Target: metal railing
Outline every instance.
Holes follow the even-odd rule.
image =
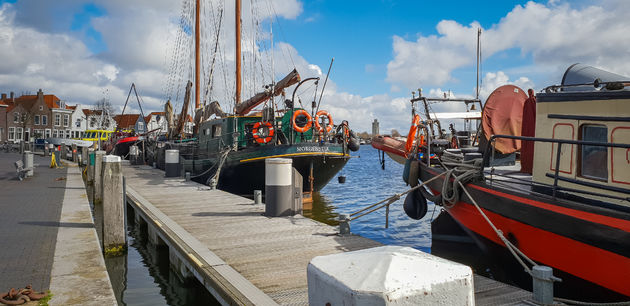
[[[555,180],[552,186],[552,196],[555,197],[558,190],[562,190],[582,193],[630,201],[630,197],[626,198],[617,197],[612,195],[601,194],[568,188],[558,186],[558,181],[561,180],[566,181],[567,179],[559,175],[562,150],[562,144],[593,146],[612,148],[621,148],[630,149],[630,144],[613,143],[605,142],[599,142],[579,140],[571,140],[535,137],[506,135],[492,135],[489,140],[486,146],[483,157],[483,165],[487,165],[491,156],[494,152],[493,145],[496,139],[512,139],[526,141],[550,143],[554,143],[558,144],[556,152],[554,175],[547,175]],[[583,182],[578,180],[570,179],[571,182],[584,185],[589,185],[593,187],[604,189],[617,192],[624,192],[624,190],[610,186]],[[485,167],[481,167],[481,173],[482,177]]]

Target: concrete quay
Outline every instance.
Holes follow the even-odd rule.
[[[34,175],[19,182],[13,163],[21,158],[21,154],[9,153],[0,153],[0,238],[4,246],[0,252],[0,292],[5,292],[12,288],[22,288],[30,283],[38,291],[50,291],[53,295],[48,305],[117,305],[116,301],[105,266],[95,229],[80,169],[73,163],[64,161],[64,168],[49,169],[50,157],[34,156]]]

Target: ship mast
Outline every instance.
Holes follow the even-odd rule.
[[[235,107],[239,104],[241,99],[240,94],[241,96],[241,0],[235,0],[235,31],[236,35],[235,36],[235,44],[236,46],[235,51],[236,73],[236,82],[235,103]]]
[[[196,18],[195,29],[195,110],[200,108],[200,12],[201,8],[200,0],[196,0],[196,10],[195,14]]]

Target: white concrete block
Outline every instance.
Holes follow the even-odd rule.
[[[474,305],[474,295],[473,274],[470,267],[431,255],[408,247],[392,246],[384,246],[370,249],[316,257],[312,259],[308,266],[308,292],[310,305],[370,305]]]

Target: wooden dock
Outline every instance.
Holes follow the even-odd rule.
[[[263,216],[264,205],[254,205],[252,200],[218,190],[211,190],[206,186],[178,178],[172,179],[164,178],[164,172],[145,166],[132,166],[124,165],[123,170],[126,182],[127,203],[134,209],[137,221],[148,223],[149,239],[156,244],[166,244],[169,248],[170,265],[184,277],[196,277],[222,304],[257,305],[308,305],[307,266],[313,257],[380,246],[378,242],[355,235],[338,236],[338,229],[301,216],[270,218]],[[476,302],[480,305],[532,305],[527,301],[532,293],[475,275]]]

